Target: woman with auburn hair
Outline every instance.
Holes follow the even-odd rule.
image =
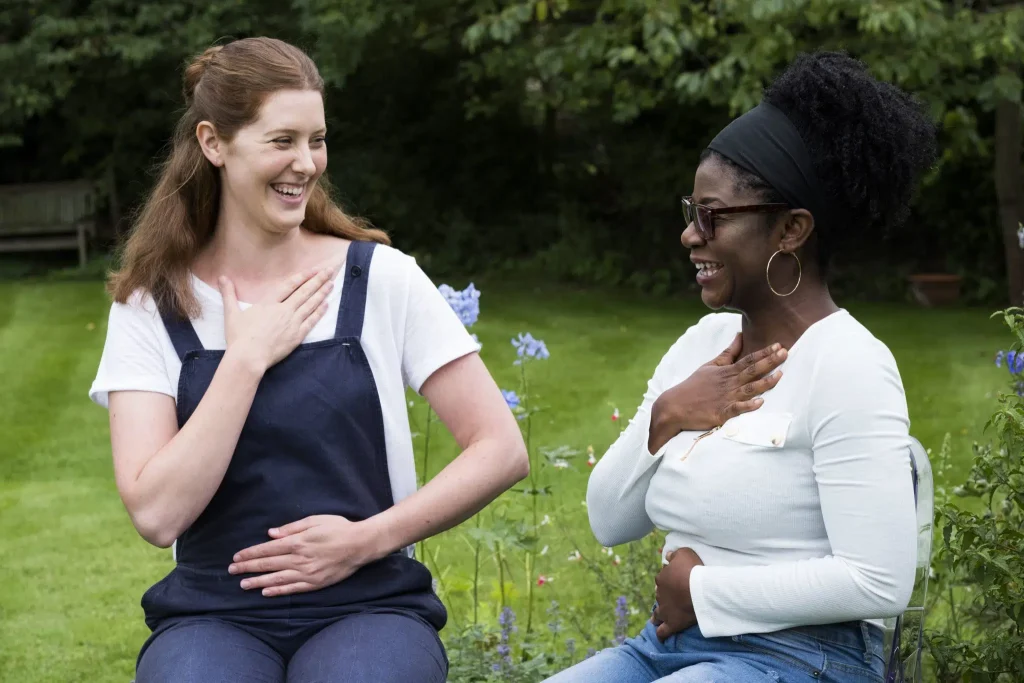
[[[327,161],[322,81],[314,64],[301,50],[275,39],[249,38],[206,50],[184,72],[186,111],[177,126],[169,159],[124,248],[122,268],[110,277],[111,307],[106,342],[90,398],[109,409],[114,470],[118,491],[137,531],[154,546],[174,547],[175,567],[142,596],[146,622],[152,631],[137,659],[137,683],[204,681],[444,681],[448,662],[438,634],[447,617],[428,570],[413,558],[412,545],[464,521],[527,474],[528,462],[519,428],[478,354],[479,347],[414,259],[391,247],[385,234],[342,212],[331,200],[324,172]],[[464,451],[418,491],[405,396],[406,386],[425,396]]]

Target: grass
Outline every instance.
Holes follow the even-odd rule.
[[[27,281],[0,283],[0,375],[5,390],[0,395],[0,659],[0,681],[125,682],[131,679],[136,652],[147,635],[139,603],[142,592],[171,568],[170,552],[149,547],[132,529],[113,484],[106,413],[86,398],[103,346],[108,302],[98,282]],[[550,516],[535,547],[548,547],[531,576],[525,575],[522,550],[507,550],[505,597],[517,611],[520,630],[525,630],[525,596],[532,581],[536,595],[534,629],[545,630],[545,609],[553,598],[570,614],[575,605],[581,644],[611,635],[615,595],[581,564],[566,561],[575,547],[599,565],[610,581],[627,566],[615,567],[590,535],[583,503],[588,472],[585,450],[591,444],[599,457],[630,417],[658,360],[683,330],[705,312],[700,303],[558,287],[477,282],[483,292],[481,321],[473,328],[484,344],[483,356],[502,388],[519,387],[510,338],[526,330],[547,343],[552,358],[530,368],[531,392],[544,411],[534,417],[531,439],[533,446],[568,446],[580,452],[568,469],[538,468],[538,475],[552,493],[540,499],[541,514]],[[926,310],[900,305],[850,305],[850,310],[890,346],[899,364],[907,392],[914,436],[935,450],[948,431],[960,459],[951,476],[956,482],[968,471],[971,441],[979,439],[1005,377],[992,365],[993,354],[1010,340],[986,310]],[[467,524],[425,544],[442,593],[452,608],[446,638],[473,620],[473,545]],[[493,553],[483,552],[477,617],[492,623],[503,600]],[[531,498],[513,491],[481,515],[484,529],[525,518]],[[431,431],[429,471],[434,473],[455,454],[452,441],[436,422]],[[413,412],[420,462],[425,435],[425,405],[417,400]],[[633,603],[635,627],[649,605]],[[544,587],[534,584],[538,572],[553,578]],[[615,407],[623,414],[620,423],[609,419]]]

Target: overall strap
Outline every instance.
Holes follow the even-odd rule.
[[[179,357],[183,362],[187,352],[195,350],[203,350],[204,348],[194,328],[189,320],[181,317],[169,311],[165,307],[158,305],[159,312],[174,347]]]
[[[371,241],[354,241],[349,246],[337,323],[336,338],[360,338],[363,325],[370,266],[376,243]]]

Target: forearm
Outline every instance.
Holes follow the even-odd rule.
[[[761,566],[728,567],[720,566],[697,566],[690,576],[691,597],[702,634],[706,637],[724,637],[746,633],[769,632],[800,626],[896,616],[906,608],[913,585],[914,548],[911,544],[884,566],[857,565],[836,557],[831,557]]]
[[[377,546],[375,556],[380,557],[454,527],[471,517],[529,473],[528,455],[521,447],[510,451],[509,444],[518,441],[498,438],[485,438],[471,444],[453,461],[415,493],[366,521],[372,527]]]
[[[817,430],[814,467],[818,496],[830,552],[818,558],[760,566],[695,568],[691,581],[693,601],[702,630],[705,636],[736,635],[736,629],[776,630],[799,625],[892,617],[904,610],[911,595],[915,575],[917,544],[917,522],[907,450],[905,417],[883,417],[850,410],[826,428]],[[864,394],[884,406],[882,391]]]
[[[641,538],[654,528],[646,512],[646,494],[660,458],[659,450],[649,451],[650,414],[646,406],[641,406],[633,420],[595,466],[588,483],[587,494],[587,506],[590,525],[598,541],[608,547]]]
[[[208,388],[193,414],[173,438],[147,461],[129,487],[125,502],[135,525],[146,539],[158,546],[167,547],[190,526],[206,507],[220,485],[235,449],[262,374],[255,365],[229,351],[224,356]]]

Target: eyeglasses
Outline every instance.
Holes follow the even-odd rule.
[[[753,213],[770,213],[788,210],[790,208],[787,204],[775,203],[730,207],[714,208],[694,203],[691,196],[682,197],[682,211],[687,224],[693,223],[699,235],[705,242],[710,241],[714,238],[715,230],[715,216],[726,214]]]

